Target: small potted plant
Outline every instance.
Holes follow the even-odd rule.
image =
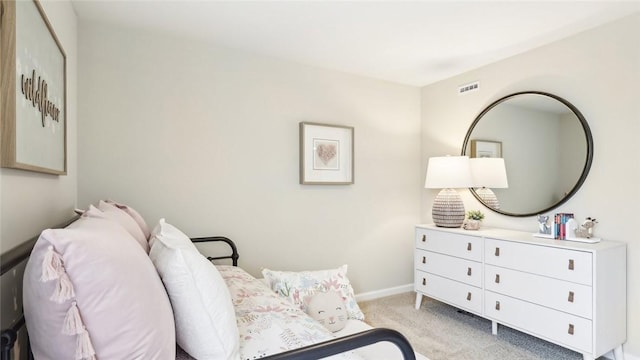
[[[467,218],[463,224],[463,228],[467,230],[477,230],[480,228],[481,222],[484,218],[484,214],[479,210],[471,210],[467,212]]]

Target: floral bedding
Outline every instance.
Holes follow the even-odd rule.
[[[332,339],[334,335],[294,305],[286,298],[280,297],[265,284],[238,267],[220,265],[216,267],[224,279],[229,289],[234,307],[240,338],[240,351],[241,359],[254,359]],[[334,359],[363,359],[352,352],[330,357]]]

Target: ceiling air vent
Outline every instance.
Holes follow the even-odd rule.
[[[476,82],[469,83],[458,87],[458,95],[467,94],[467,93],[479,90],[479,81],[474,81]]]

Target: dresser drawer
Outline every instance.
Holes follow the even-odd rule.
[[[485,265],[485,289],[498,293],[541,305],[589,319],[592,319],[592,287],[575,283],[493,266]]]
[[[454,256],[480,262],[482,259],[482,238],[474,236],[445,232],[435,230],[416,228],[416,248]]]
[[[502,295],[487,291],[485,291],[485,316],[500,323],[528,332],[536,336],[549,339],[564,346],[588,353],[592,353],[592,322],[586,319]]]
[[[489,264],[523,271],[587,285],[592,285],[592,254],[588,252],[555,248],[486,238],[485,243],[485,263]]]
[[[482,263],[459,258],[423,250],[416,250],[415,255],[415,265],[416,269],[468,284],[478,287],[482,286]]]
[[[482,314],[482,289],[432,274],[416,270],[415,275],[415,290],[430,297],[447,303],[452,305],[478,314]]]

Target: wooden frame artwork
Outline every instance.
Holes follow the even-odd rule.
[[[300,184],[344,185],[344,184],[354,184],[354,128],[346,126],[322,124],[307,122],[301,122],[299,126],[300,136]]]
[[[36,0],[16,1],[0,0],[1,72],[0,76],[1,134],[1,166],[5,167],[61,175],[67,174],[66,133],[66,55],[48,20],[40,3]]]
[[[480,140],[471,140],[471,151],[470,158],[502,158],[502,144],[500,141]]]

